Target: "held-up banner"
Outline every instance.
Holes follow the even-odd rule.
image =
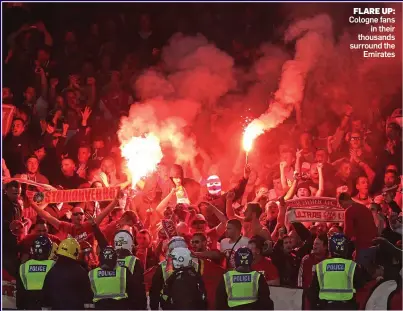
[[[287,210],[287,217],[290,222],[344,222],[344,209],[338,206],[337,200],[335,198],[321,197],[309,197],[298,199],[290,200],[286,202]]]
[[[7,104],[3,104],[2,107],[2,135],[3,137],[7,135],[10,129],[14,114],[16,108],[15,107],[15,106]]]
[[[47,204],[51,203],[72,202],[79,202],[102,201],[111,201],[115,199],[117,195],[120,190],[120,187],[113,187],[109,188],[87,188],[83,189],[61,190],[40,192],[28,191],[26,193],[28,198],[33,198],[35,202]]]

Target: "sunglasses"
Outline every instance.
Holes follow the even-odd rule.
[[[85,214],[81,212],[75,212],[77,213],[72,213],[73,216],[79,216],[79,215],[83,216]]]
[[[206,224],[206,222],[202,220],[195,220],[197,221],[193,221],[192,224],[193,225],[202,225]]]
[[[354,140],[360,141],[361,139],[361,137],[351,137],[351,141],[356,141]]]
[[[202,242],[200,241],[194,240],[196,241],[191,241],[191,244],[199,244]]]

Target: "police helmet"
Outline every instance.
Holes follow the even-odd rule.
[[[253,255],[250,249],[246,247],[240,247],[235,253],[235,267],[246,266],[251,266],[252,264],[253,259]]]
[[[115,250],[120,249],[125,249],[130,251],[131,252],[133,248],[134,243],[133,240],[134,240],[132,235],[129,231],[125,230],[120,230],[115,234],[114,241],[114,246]]]
[[[103,249],[102,249],[99,257],[100,263],[100,267],[103,269],[109,270],[113,270],[116,266],[117,262],[117,254],[114,248],[110,246],[108,246]]]
[[[192,258],[190,250],[186,248],[178,247],[179,248],[175,248],[171,251],[169,256],[172,258],[172,264],[174,268],[174,269],[178,269],[191,267],[192,263]]]
[[[37,260],[44,260],[48,259],[51,253],[52,249],[52,241],[46,236],[38,236],[34,241],[31,247],[31,253],[34,259]]]
[[[348,241],[344,234],[340,233],[335,233],[329,240],[329,244],[328,246],[331,256],[339,256],[343,257],[346,256],[347,252]]]

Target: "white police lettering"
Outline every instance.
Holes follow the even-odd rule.
[[[121,265],[121,267],[125,265],[125,261],[123,260],[118,260],[117,262],[120,267]]]
[[[345,271],[345,264],[341,263],[335,263],[333,264],[327,264],[326,267],[326,271]]]
[[[29,272],[46,272],[47,268],[47,266],[45,265],[30,265],[29,268]]]
[[[116,271],[109,271],[101,270],[99,271],[98,272],[98,277],[115,277],[116,275]]]
[[[241,275],[234,275],[233,278],[233,283],[242,283],[251,282],[251,274],[243,274]]]

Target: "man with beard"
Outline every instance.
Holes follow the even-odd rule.
[[[319,234],[314,241],[313,246],[311,253],[303,257],[300,266],[298,276],[298,287],[301,287],[305,289],[309,288],[312,280],[312,275],[313,267],[320,262],[325,259],[326,259],[328,250],[328,239],[326,234]]]
[[[205,258],[200,260],[202,267],[202,278],[205,284],[207,296],[208,306],[209,311],[214,309],[216,289],[220,280],[225,272],[223,268],[214,261]],[[196,257],[199,257],[199,254],[202,254],[208,251],[207,244],[207,238],[205,234],[201,233],[194,233],[191,239],[190,246],[191,244],[191,250]],[[216,251],[218,254],[219,256],[219,251]]]

